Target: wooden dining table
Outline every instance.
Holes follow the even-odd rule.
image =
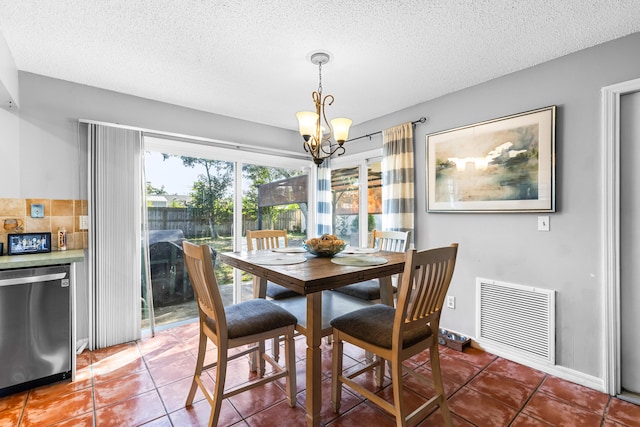
[[[344,299],[340,299],[340,303],[333,304],[339,293],[326,291],[350,284],[377,278],[381,285],[381,302],[393,306],[393,292],[391,276],[402,272],[404,267],[405,254],[394,252],[380,252],[346,255],[364,260],[369,257],[381,263],[380,258],[384,258],[385,262],[374,265],[343,265],[332,262],[332,258],[314,256],[309,254],[277,253],[267,251],[220,252],[220,259],[227,264],[254,275],[254,297],[266,298],[266,281],[277,283],[306,297],[306,308],[302,301],[302,311],[294,312],[298,320],[297,330],[306,336],[306,416],[308,426],[320,426],[321,396],[321,351],[320,347],[322,338],[330,333],[329,317],[343,314],[339,310],[351,310],[358,305],[343,304]],[[323,311],[323,293],[328,301]],[[281,258],[282,262],[276,262],[275,258]],[[274,263],[269,262],[270,257],[274,259]],[[360,302],[360,306],[368,303]],[[292,257],[289,261],[286,257]]]

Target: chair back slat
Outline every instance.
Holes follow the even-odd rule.
[[[195,245],[183,240],[184,261],[187,268],[188,275],[193,287],[201,317],[206,316],[214,319],[218,333],[222,330],[226,330],[226,318],[223,304],[214,271],[210,247],[207,245]]]
[[[435,333],[438,329],[440,315],[446,294],[451,281],[456,261],[458,245],[454,243],[448,247],[434,249],[418,252],[414,250],[408,251],[403,276],[403,282],[399,291],[396,316],[400,316],[403,321],[396,320],[396,324],[402,325],[398,328],[394,328],[394,340],[401,340],[403,329],[412,328],[415,323],[429,323]]]
[[[408,249],[410,241],[410,231],[386,231],[372,230],[372,237],[370,247],[375,248],[381,251],[400,252],[406,252]]]
[[[246,230],[247,248],[249,251],[254,250],[262,250],[271,249],[288,246],[288,240],[287,231],[283,229],[283,230]]]

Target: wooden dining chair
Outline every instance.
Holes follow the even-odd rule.
[[[190,406],[193,402],[197,389],[200,388],[212,407],[208,425],[217,426],[222,400],[263,384],[285,377],[286,391],[290,407],[295,407],[296,385],[294,330],[297,321],[295,316],[270,301],[263,299],[255,299],[224,307],[215,277],[209,245],[195,245],[183,240],[184,259],[198,304],[200,334],[197,361],[191,387],[185,405]],[[227,390],[224,386],[228,361],[257,351],[259,355],[257,378]],[[281,366],[265,353],[264,340],[276,338],[285,336],[285,368]],[[209,338],[217,347],[217,362],[204,366],[207,342]],[[215,376],[215,388],[211,394],[201,378],[203,371],[216,367]],[[265,376],[265,360],[273,367],[273,371]],[[230,354],[228,350],[247,345],[246,349]]]
[[[396,308],[379,303],[344,315],[332,320],[334,342],[333,353],[331,402],[334,411],[339,412],[343,383],[395,416],[397,426],[414,425],[430,414],[433,409],[439,406],[446,425],[451,426],[452,422],[442,381],[439,357],[438,331],[442,307],[454,270],[457,255],[458,243],[446,247],[422,251],[410,250],[407,255]],[[433,384],[436,394],[411,413],[407,415],[407,404],[403,398],[403,373]],[[381,384],[385,371],[385,360],[391,361],[391,376],[393,395],[393,404],[366,388],[354,378],[375,368],[378,384]],[[362,368],[345,376],[343,372],[343,345],[344,341],[376,354],[376,359]],[[432,379],[403,365],[403,361],[429,348]]]
[[[402,252],[407,252],[410,242],[410,231],[385,231],[373,230],[369,247],[377,249],[381,251]],[[367,301],[376,302],[380,302],[380,284],[378,278],[337,288],[336,287],[335,291]],[[394,293],[398,290],[394,285]]]
[[[246,230],[247,248],[249,251],[256,250],[265,250],[283,247],[288,247],[288,240],[287,231],[283,229],[284,230]],[[274,299],[280,299],[300,296],[296,292],[278,284],[268,281],[267,284],[266,293],[267,297]]]

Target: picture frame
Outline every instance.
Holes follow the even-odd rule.
[[[19,255],[51,252],[51,232],[38,232],[36,233],[8,234],[8,242],[7,255]]]
[[[555,212],[555,131],[556,105],[546,107],[427,135],[426,140],[427,166],[427,212]]]

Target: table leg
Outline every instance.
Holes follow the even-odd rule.
[[[320,421],[321,401],[321,371],[322,367],[321,360],[321,351],[320,346],[321,342],[322,316],[322,292],[317,292],[306,295],[307,307],[306,313],[307,319],[307,339],[306,362],[306,411],[307,425],[310,427],[317,427],[321,425]]]

